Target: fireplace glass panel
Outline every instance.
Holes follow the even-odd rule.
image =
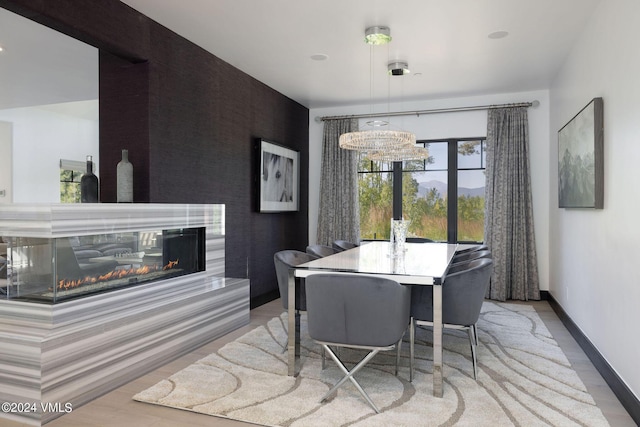
[[[205,270],[205,249],[204,228],[190,228],[139,232],[133,232],[54,238],[4,237],[8,241],[6,271],[6,279],[0,279],[0,296],[3,292],[8,299],[51,304],[146,283],[198,272]]]

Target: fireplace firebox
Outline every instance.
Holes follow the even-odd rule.
[[[48,304],[54,304],[78,298],[178,276],[205,271],[205,227],[158,230],[154,231],[134,232],[51,238],[21,237],[3,237],[8,242],[7,263],[6,299]]]

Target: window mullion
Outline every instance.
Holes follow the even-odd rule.
[[[457,243],[457,199],[458,177],[457,168],[458,140],[448,140],[448,169],[447,174],[448,178],[447,193],[447,242],[453,244]]]
[[[403,196],[402,191],[403,186],[402,182],[403,178],[402,162],[393,162],[393,200],[392,204],[393,210],[393,219],[403,219],[402,204],[403,206],[402,200]]]

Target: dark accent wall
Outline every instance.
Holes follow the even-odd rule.
[[[308,109],[286,97],[117,0],[0,0],[0,6],[79,39],[100,49],[100,146],[101,202],[115,202],[115,170],[122,149],[127,148],[134,167],[134,201],[160,203],[224,203],[226,207],[226,275],[230,277],[251,278],[251,300],[258,301],[277,290],[272,254],[281,249],[304,249],[308,242]],[[255,209],[256,175],[254,143],[257,138],[264,138],[299,151],[301,155],[300,212],[259,215]]]

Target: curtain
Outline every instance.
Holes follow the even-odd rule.
[[[486,175],[485,226],[485,242],[492,252],[494,263],[494,268],[490,286],[486,294],[487,298],[503,301],[507,299],[521,300],[540,299],[534,232],[528,151],[529,142],[528,131],[528,119],[526,107],[490,109],[488,113]]]
[[[321,170],[320,197],[317,236],[317,244],[330,245],[335,240],[345,240],[358,243],[360,239],[360,225],[357,166],[358,158],[357,151],[341,149],[338,141],[341,134],[358,130],[358,123],[356,119],[339,119],[324,121],[322,165]]]

